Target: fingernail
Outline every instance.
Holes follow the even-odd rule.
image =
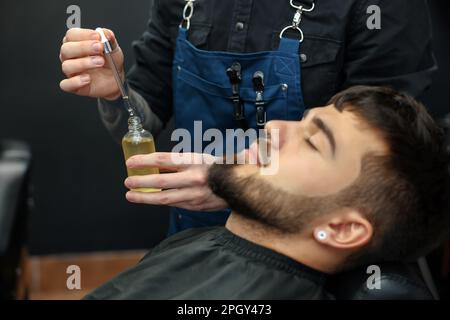
[[[104,62],[103,59],[103,58],[97,56],[92,58],[92,63],[97,66],[102,66]]]
[[[130,187],[131,185],[131,180],[128,178],[127,178],[124,183],[126,185],[124,186]]]
[[[100,38],[101,38],[99,33],[97,32],[93,32],[91,38],[93,40],[100,40]]]
[[[136,163],[133,159],[129,159],[128,161],[127,159],[126,166],[130,168],[133,167]]]
[[[132,191],[128,191],[126,194],[126,199],[130,202],[135,203],[136,201],[134,194],[134,192]]]
[[[82,83],[89,83],[90,81],[90,76],[86,74],[82,75],[80,77]]]
[[[101,43],[94,43],[92,46],[94,52],[97,53],[101,53],[103,49],[103,47]]]

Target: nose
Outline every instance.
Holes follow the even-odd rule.
[[[271,142],[273,147],[275,147],[278,149],[282,148],[283,145],[287,140],[288,133],[291,126],[295,125],[295,122],[291,121],[287,121],[273,120],[266,123],[265,129],[267,133],[270,137]]]

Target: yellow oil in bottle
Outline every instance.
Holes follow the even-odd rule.
[[[151,134],[147,131],[143,130],[139,121],[138,124],[132,122],[133,121],[131,117],[129,122],[130,126],[130,131],[126,134],[122,140],[122,146],[124,154],[125,160],[126,161],[131,157],[135,155],[144,154],[155,153],[155,145],[154,140]],[[159,168],[150,168],[135,169],[127,167],[127,172],[129,177],[133,176],[144,175],[159,174]],[[162,189],[152,188],[138,188],[131,191],[151,193],[149,192],[160,192]]]

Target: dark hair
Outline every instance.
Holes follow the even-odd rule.
[[[374,237],[370,244],[350,259],[349,263],[361,264],[384,261],[402,261],[414,259],[428,252],[438,245],[448,233],[450,224],[449,195],[449,159],[446,135],[429,114],[423,105],[410,96],[385,87],[355,86],[335,95],[330,101],[339,111],[350,111],[379,133],[389,147],[389,155],[382,156],[368,155],[363,159],[361,179],[365,187],[353,198],[369,220],[374,226]]]

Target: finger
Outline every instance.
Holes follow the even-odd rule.
[[[115,35],[113,31],[109,29],[103,28],[103,30],[112,47],[113,51],[114,50],[118,47],[118,44]]]
[[[90,40],[95,40],[100,41],[101,37],[100,36],[95,30],[90,29],[74,28],[70,28],[66,33],[65,37],[67,42],[74,42]]]
[[[137,155],[130,158],[127,162],[127,166],[130,168],[155,167],[163,167],[167,169],[174,168],[180,169],[188,167],[194,164],[212,164],[214,157],[207,155],[200,154],[194,153],[172,153],[156,152],[149,154],[141,155]]]
[[[87,74],[83,74],[71,78],[62,80],[60,83],[60,87],[63,91],[67,92],[72,93],[76,92],[85,86],[90,84],[91,79],[89,75]]]
[[[126,199],[133,203],[147,204],[152,205],[171,206],[176,203],[193,201],[196,200],[201,201],[204,197],[205,192],[204,188],[185,188],[181,189],[172,189],[159,192],[149,193],[130,191],[126,193]]]
[[[175,163],[171,157],[171,153],[156,152],[149,154],[141,155],[137,155],[129,158],[126,163],[127,167],[130,168],[155,167],[169,169],[175,169],[181,165]]]
[[[76,74],[84,72],[91,69],[98,68],[104,66],[105,62],[103,56],[90,56],[85,58],[65,60],[62,64],[62,70],[65,75],[69,78]]]
[[[103,45],[101,42],[90,40],[91,41],[71,42],[67,42],[62,45],[61,48],[60,54],[63,61],[70,59],[79,58],[89,56],[100,55],[103,51]]]
[[[182,172],[163,174],[157,174],[138,176],[134,176],[128,177],[125,181],[125,186],[130,189],[145,188],[172,189],[183,188],[197,186],[202,186],[206,184],[207,180],[207,175],[201,170],[195,170],[195,172],[187,170]]]

